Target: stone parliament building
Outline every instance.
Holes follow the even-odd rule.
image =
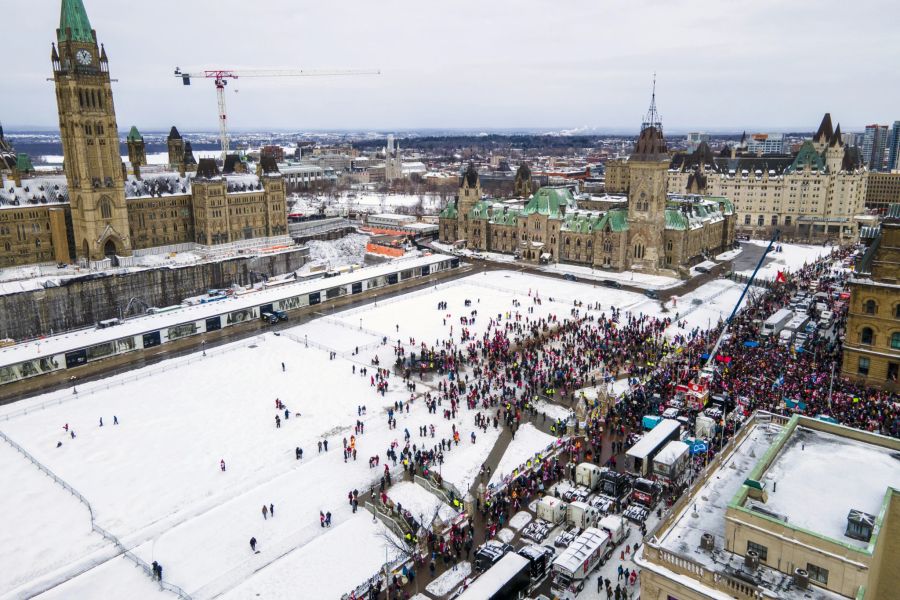
[[[106,50],[99,45],[81,0],[62,0],[60,24],[51,57],[64,159],[64,176],[36,176],[30,162],[15,154],[10,144],[0,135],[0,267],[47,262],[68,263],[77,261],[87,264],[108,259],[114,264],[126,263],[134,250],[177,244],[209,246],[271,237],[274,243],[288,243],[284,182],[274,159],[262,159],[254,175],[234,156],[228,156],[221,170],[214,160],[195,161],[190,145],[173,126],[168,140],[170,172],[142,176],[140,168],[146,164],[143,138],[134,126],[126,138],[131,175],[122,160]]]
[[[670,160],[661,124],[656,114],[654,99],[629,162],[629,196],[603,210],[583,210],[568,187],[542,187],[533,193],[531,173],[527,165],[521,165],[516,176],[514,199],[483,198],[478,174],[472,163],[461,177],[457,198],[447,204],[439,219],[440,242],[465,246],[469,249],[514,254],[529,262],[565,262],[618,271],[635,269],[650,273],[685,273],[690,266],[732,248],[735,240],[735,217],[732,203],[724,197],[667,194]]]

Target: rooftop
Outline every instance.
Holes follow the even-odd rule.
[[[827,432],[798,426],[791,433],[762,477],[768,494],[765,509],[783,517],[789,525],[805,529],[840,542],[865,549],[870,543],[845,536],[849,511],[856,509],[871,515],[879,515],[888,487],[900,489],[900,452],[894,448],[885,447]]]
[[[751,573],[744,565],[744,557],[725,550],[726,511],[731,501],[741,490],[751,472],[785,429],[783,418],[758,412],[744,426],[738,436],[713,465],[708,479],[690,491],[685,503],[678,513],[666,520],[655,534],[659,549],[728,578],[754,582],[758,587],[771,591],[774,598],[816,600],[835,600],[844,597],[813,585],[803,591],[793,586],[791,576],[763,565]],[[705,585],[701,581],[672,572],[656,561],[648,562],[643,549],[636,559],[640,566],[658,571],[690,587],[695,587],[711,598],[730,598],[730,595]],[[715,549],[711,551],[701,549],[701,540],[704,533],[710,533],[715,541]],[[805,500],[798,509],[806,510],[811,504]]]

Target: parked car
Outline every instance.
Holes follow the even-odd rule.
[[[606,279],[602,281],[602,282],[604,286],[612,288],[620,289],[622,286],[618,281],[607,279]]]
[[[564,279],[568,281],[576,281],[576,277],[573,274],[569,273],[565,273],[563,276]]]
[[[646,290],[644,293],[646,297],[656,300],[660,297],[657,291],[653,290]]]
[[[703,266],[696,266],[695,269],[698,273],[706,274],[710,272],[710,268]]]

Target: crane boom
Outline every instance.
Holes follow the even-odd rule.
[[[380,75],[380,71],[369,69],[326,70],[282,69],[213,69],[194,72],[187,72],[175,67],[174,76],[181,79],[184,85],[190,85],[193,78],[213,79],[217,93],[219,132],[222,149],[222,160],[224,161],[229,149],[227,130],[227,120],[224,91],[228,79],[237,79],[243,77],[253,78],[260,77],[311,77],[334,76],[371,75]]]

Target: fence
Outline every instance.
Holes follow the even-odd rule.
[[[178,244],[173,244],[133,250],[133,256],[138,257],[185,252],[190,252],[197,249],[197,245],[193,243],[182,243]]]
[[[96,523],[94,511],[89,501],[69,484],[40,462],[30,453],[0,430],[0,439],[2,439],[29,460],[32,464],[80,501],[88,509],[92,529],[114,545],[122,555],[134,562],[137,566],[141,567],[148,576],[153,577],[152,567],[142,559],[125,547],[121,540],[107,530]],[[185,600],[191,600],[190,596],[181,588],[167,582],[160,581],[159,586]]]

